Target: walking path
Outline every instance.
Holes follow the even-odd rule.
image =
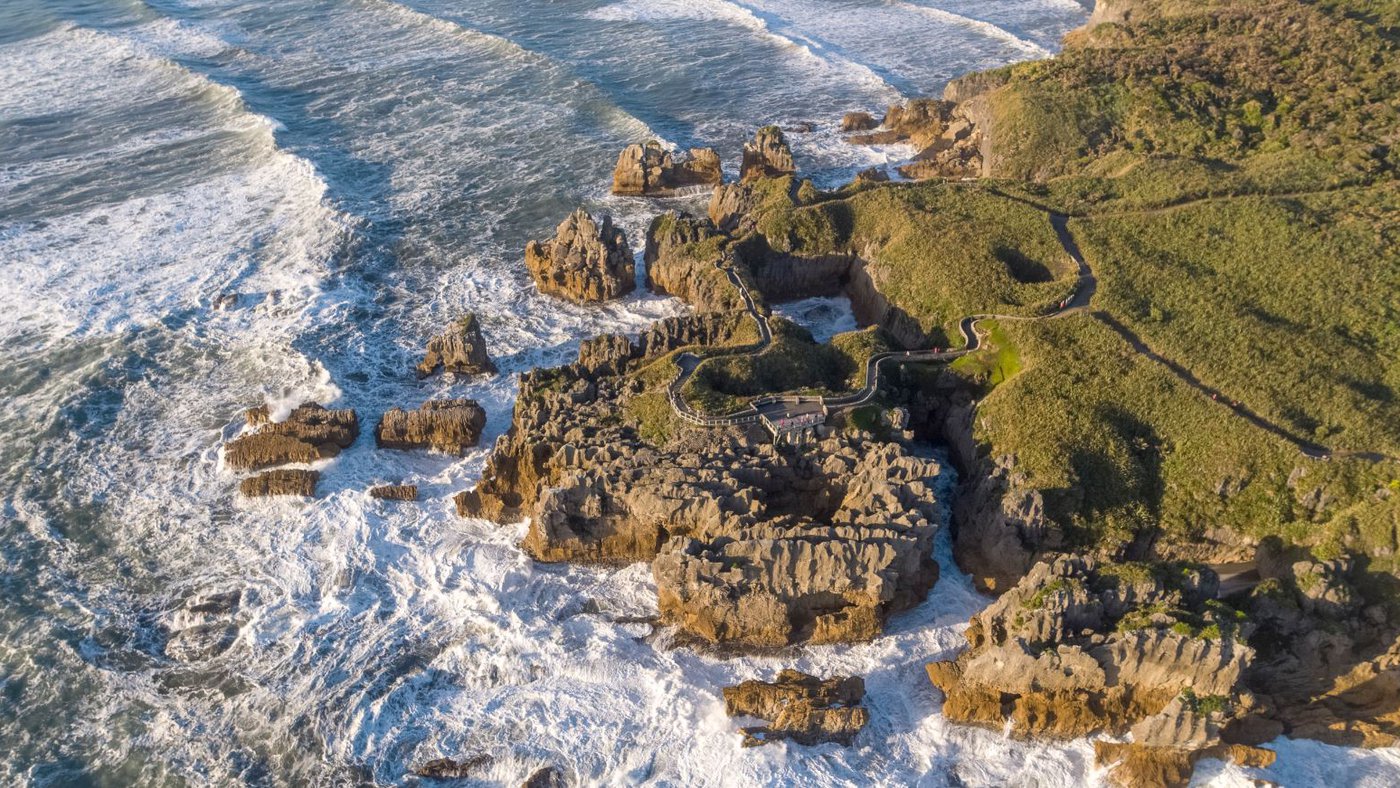
[[[1078,266],[1078,277],[1072,293],[1050,314],[1038,316],[1005,315],[989,313],[966,316],[958,324],[965,346],[955,350],[930,349],[873,354],[866,363],[864,387],[854,393],[837,396],[809,396],[779,395],[757,398],[742,410],[719,416],[709,416],[696,412],[683,397],[681,391],[703,359],[729,355],[756,355],[768,350],[773,337],[767,318],[760,313],[749,290],[735,270],[723,260],[714,263],[740,292],[747,310],[758,326],[761,340],[747,347],[719,349],[701,356],[688,352],[677,357],[680,372],[668,387],[668,398],[674,411],[682,419],[697,426],[714,427],[752,424],[767,420],[770,424],[799,417],[819,409],[823,413],[862,406],[875,398],[881,382],[881,369],[889,364],[947,362],[982,349],[981,321],[990,320],[1013,321],[1040,321],[1087,313],[1122,337],[1139,354],[1165,368],[1179,380],[1250,423],[1294,445],[1306,458],[1329,461],[1333,456],[1372,461],[1400,461],[1397,457],[1375,452],[1338,452],[1300,437],[1201,382],[1187,368],[1153,351],[1131,330],[1104,311],[1089,311],[1090,303],[1097,289],[1097,280],[1078,247],[1068,227],[1069,216],[1049,212],[1049,220],[1063,248]],[[1188,204],[1229,198],[1215,197],[1154,209],[1158,211],[1178,210]]]

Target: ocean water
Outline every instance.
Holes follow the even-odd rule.
[[[840,113],[938,92],[949,77],[1050,52],[1088,13],[1075,0],[620,0],[278,0],[8,0],[0,6],[0,400],[0,783],[7,785],[320,785],[412,783],[408,770],[432,758],[490,755],[481,784],[515,784],[540,765],[557,765],[580,784],[734,785],[788,784],[1071,785],[1098,783],[1090,743],[1030,744],[946,724],[921,665],[958,649],[965,620],[984,604],[939,545],[943,577],[925,605],[894,620],[889,636],[861,646],[806,648],[777,657],[727,659],[669,647],[666,634],[629,621],[656,610],[648,566],[613,569],[535,565],[515,547],[524,529],[456,518],[448,498],[476,482],[491,442],[508,426],[517,372],[571,359],[581,339],[601,332],[634,332],[684,306],[640,292],[609,306],[577,307],[540,297],[522,268],[522,249],[579,204],[614,213],[637,247],[656,204],[607,195],[612,162],[625,143],[717,146],[733,168],[743,141],[760,123],[816,122],[815,132],[790,135],[802,170],[823,184],[839,184],[863,167],[908,157],[908,149],[845,147],[833,129]],[[307,400],[359,410],[366,437],[326,463],[317,501],[241,501],[218,448],[241,429],[241,409],[262,402],[283,410]],[[854,746],[742,748],[717,687],[785,667],[866,675],[873,720]],[[375,451],[367,434],[382,410],[447,395],[478,398],[490,413],[483,448],[461,457]],[[1280,741],[1280,765],[1261,772],[1208,763],[1200,781],[1241,786],[1257,775],[1289,784],[1393,784],[1400,757]],[[410,369],[428,336],[464,310],[476,310],[503,374],[471,381],[414,380]],[[233,641],[223,654],[180,662],[165,655],[170,633],[197,624],[225,627]],[[849,307],[830,299],[794,305],[787,312],[823,336],[849,325]],[[368,499],[371,483],[417,482],[424,500],[400,506]],[[236,592],[234,609],[194,612],[194,601]]]

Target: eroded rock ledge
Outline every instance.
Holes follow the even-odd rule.
[[[376,443],[380,448],[399,449],[430,449],[442,452],[458,454],[477,444],[486,420],[486,413],[475,401],[467,399],[431,400],[412,412],[396,408],[385,413],[375,430]]]
[[[855,144],[884,144],[909,143],[919,150],[912,162],[899,168],[900,174],[909,179],[981,177],[984,173],[982,117],[985,113],[975,99],[970,97],[962,102],[934,99],[918,99],[889,108],[879,130],[854,135],[848,139]],[[865,122],[854,122],[848,130],[843,122],[843,130],[854,131],[869,127]]]
[[[625,295],[635,289],[635,265],[632,252],[622,229],[613,225],[611,217],[606,215],[597,221],[581,207],[564,220],[557,228],[555,238],[544,241],[531,241],[526,248],[526,265],[541,292],[577,302],[605,301]]]
[[[789,740],[806,745],[834,742],[849,745],[869,719],[869,712],[860,705],[864,695],[864,681],[859,677],[835,677],[825,680],[794,670],[781,670],[774,682],[751,680],[722,690],[727,713],[731,716],[746,716],[770,721],[769,725],[743,728],[744,746],[756,746],[776,741]]]
[[[928,665],[929,676],[946,696],[943,712],[952,721],[1009,731],[1016,736],[1082,737],[1096,732],[1133,736],[1131,748],[1101,747],[1102,758],[1123,759],[1129,770],[1115,777],[1124,784],[1154,784],[1176,764],[1191,765],[1197,758],[1229,751],[1257,762],[1272,759],[1272,753],[1255,751],[1253,746],[1274,737],[1281,729],[1263,718],[1260,703],[1243,681],[1256,653],[1246,643],[1252,628],[1239,613],[1216,601],[1217,577],[1208,569],[1180,566],[1099,563],[1092,558],[1060,557],[1038,564],[1014,587],[973,618],[966,634],[970,648],[953,660]]]
[[[749,317],[742,313],[720,313],[663,321],[636,342],[608,336],[584,344],[574,366],[523,374],[512,426],[497,444],[480,485],[456,498],[461,515],[503,520],[531,517],[523,548],[541,561],[652,562],[663,621],[698,641],[764,648],[796,643],[865,640],[877,634],[888,615],[919,602],[938,577],[930,551],[942,512],[929,486],[941,471],[937,461],[916,455],[903,442],[871,443],[864,438],[832,433],[807,451],[775,447],[760,427],[700,430],[674,423],[663,394],[647,381],[656,371],[643,366],[682,346],[730,344]],[[670,434],[643,438],[637,421],[648,413],[659,414]]]

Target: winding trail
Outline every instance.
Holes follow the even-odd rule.
[[[681,370],[668,387],[668,399],[677,416],[696,426],[715,427],[755,424],[767,419],[771,423],[819,412],[825,413],[862,406],[875,398],[881,382],[881,369],[890,364],[948,362],[982,349],[984,336],[978,325],[987,320],[1031,322],[1087,314],[1120,336],[1135,352],[1162,367],[1186,385],[1245,421],[1293,445],[1302,455],[1310,459],[1324,461],[1337,457],[1375,462],[1400,462],[1400,458],[1379,452],[1337,451],[1300,437],[1199,380],[1189,369],[1151,349],[1136,333],[1105,311],[1089,309],[1097,288],[1097,280],[1068,227],[1070,216],[1047,211],[1048,218],[1064,251],[1076,263],[1078,276],[1070,295],[1050,314],[1031,316],[985,313],[966,316],[958,324],[965,345],[955,350],[932,349],[888,352],[873,355],[867,360],[864,385],[859,391],[837,396],[809,396],[779,395],[756,398],[744,409],[720,416],[710,416],[696,412],[682,396],[682,389],[705,359],[729,355],[757,355],[768,350],[773,336],[767,319],[758,309],[750,291],[726,260],[714,263],[741,293],[747,311],[759,326],[760,341],[747,347],[721,349],[701,356],[687,351],[676,359]],[[1189,203],[1171,205],[1149,211],[1174,211]],[[1203,202],[1230,198],[1212,197],[1190,202]]]
[[[739,348],[727,348],[700,356],[691,352],[682,353],[676,360],[680,370],[668,387],[668,399],[677,416],[692,424],[705,427],[735,426],[757,423],[765,419],[771,422],[798,417],[818,411],[823,413],[862,406],[874,399],[880,386],[882,368],[889,364],[947,362],[980,350],[983,336],[978,324],[987,320],[1035,321],[1059,318],[1086,311],[1098,284],[1068,229],[1068,216],[1050,213],[1049,218],[1062,246],[1078,267],[1078,277],[1070,295],[1050,314],[1032,317],[986,313],[967,316],[960,321],[959,328],[964,340],[964,346],[956,350],[931,349],[887,352],[872,355],[867,361],[864,386],[856,392],[838,396],[770,396],[755,399],[744,409],[720,416],[709,416],[696,412],[683,398],[682,389],[705,359],[733,355],[759,355],[771,346],[772,334],[768,319],[758,309],[750,291],[724,257],[714,264],[739,291],[749,314],[759,326],[760,340],[755,345]]]

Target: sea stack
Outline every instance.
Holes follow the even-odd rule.
[[[395,408],[385,413],[375,430],[376,443],[380,448],[399,449],[430,449],[447,453],[459,454],[477,444],[486,420],[485,412],[475,401],[468,399],[430,400],[413,412]]]
[[[610,215],[603,215],[600,221],[594,219],[586,210],[579,208],[560,224],[553,239],[545,241],[531,241],[526,248],[526,264],[541,292],[579,303],[605,301],[625,295],[635,289],[635,265],[632,252],[623,231],[613,225]]]
[[[644,144],[630,144],[620,154],[614,171],[612,193],[621,196],[645,196],[660,197],[672,195],[678,190],[690,187],[712,187],[722,183],[721,161],[717,153],[711,148],[693,148],[679,162],[657,142],[650,141]]]
[[[765,177],[779,177],[796,171],[791,151],[781,128],[775,125],[769,125],[759,129],[753,141],[745,144],[741,169],[741,180],[748,181]]]
[[[420,379],[430,376],[440,369],[450,373],[469,375],[496,372],[496,367],[488,355],[478,319],[474,313],[468,313],[453,324],[444,332],[430,340],[424,357],[417,367],[417,374]]]

